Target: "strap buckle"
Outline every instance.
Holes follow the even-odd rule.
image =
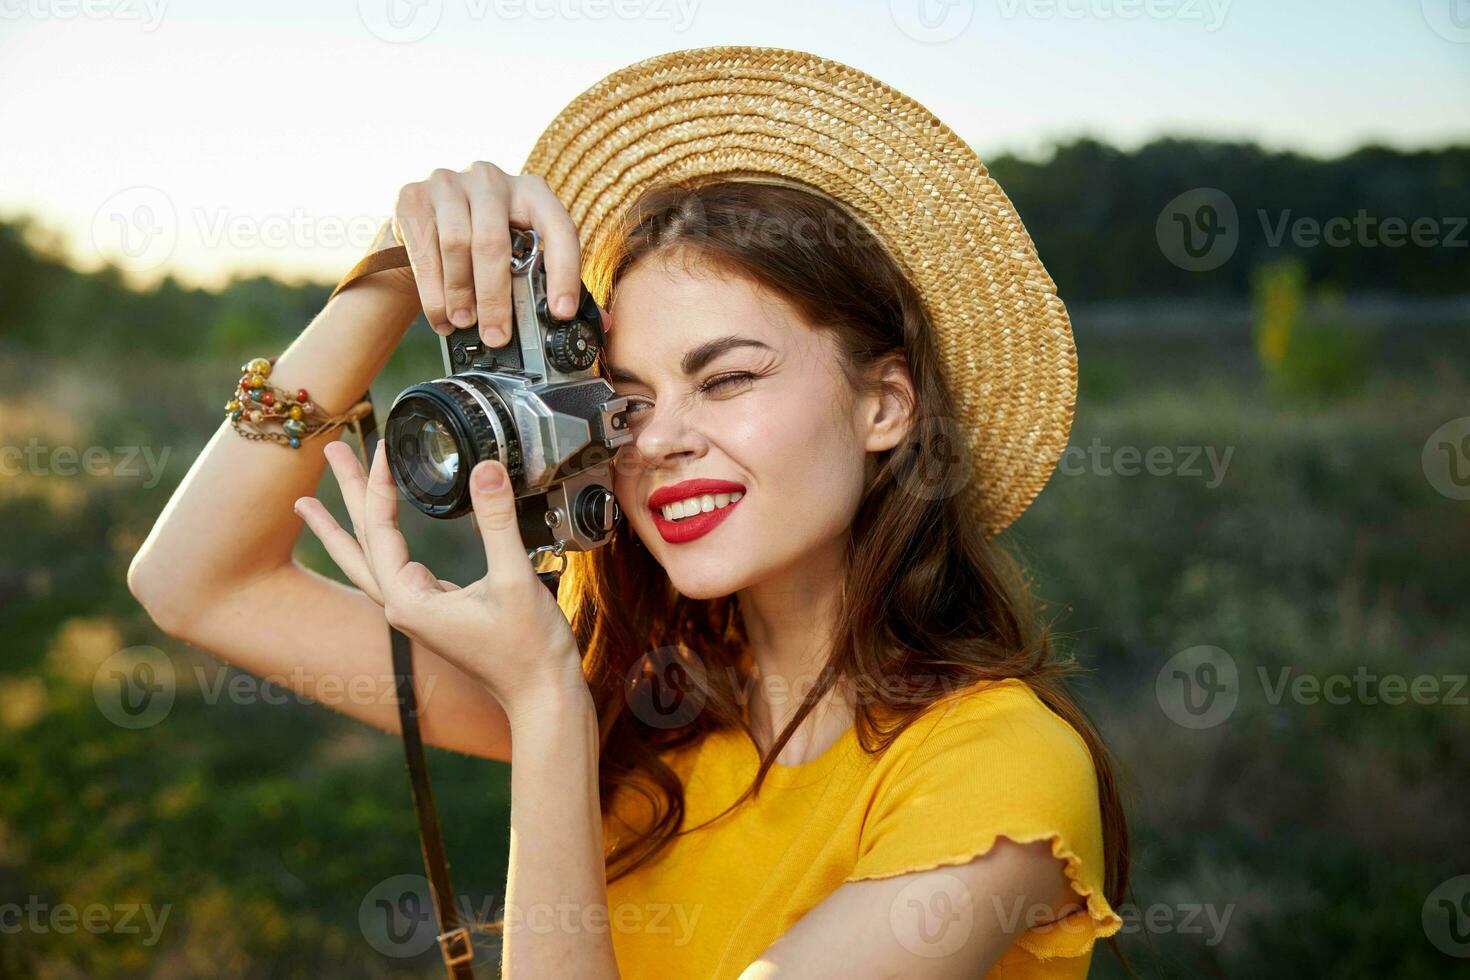
[[[451,968],[472,962],[473,957],[473,946],[469,931],[464,927],[458,927],[437,937],[446,966]]]

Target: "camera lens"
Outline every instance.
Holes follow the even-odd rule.
[[[452,518],[467,512],[471,506],[468,485],[469,472],[482,460],[495,459],[507,467],[514,486],[522,474],[519,447],[507,408],[492,384],[472,374],[439,379],[414,386],[403,392],[390,409],[383,432],[390,471],[397,485],[417,508],[433,517]]]
[[[453,483],[458,471],[459,451],[451,433],[440,422],[428,420],[420,431],[420,444],[418,448],[419,464],[424,475],[435,480],[433,486],[446,489]]]

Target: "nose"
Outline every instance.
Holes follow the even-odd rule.
[[[707,441],[691,423],[686,413],[670,409],[655,407],[644,411],[643,416],[635,424],[635,437],[625,448],[632,448],[637,461],[646,467],[653,468],[677,465],[699,458],[707,451]]]

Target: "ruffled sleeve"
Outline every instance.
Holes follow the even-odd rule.
[[[880,878],[967,862],[988,852],[1001,835],[1021,844],[1048,839],[1053,854],[1065,862],[1065,874],[1086,906],[1061,920],[1028,929],[1017,938],[1017,944],[1040,958],[1079,956],[1091,950],[1095,940],[1115,934],[1123,921],[1105,899],[1101,818],[1095,768],[1086,744],[1069,724],[1049,710],[1025,682],[1009,679],[957,695],[935,722],[918,721],[903,733],[889,751],[897,750],[907,737],[915,737],[880,786],[863,827],[858,861],[846,881]]]

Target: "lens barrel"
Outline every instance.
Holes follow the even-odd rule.
[[[520,447],[507,405],[493,385],[472,372],[420,383],[405,390],[396,400],[385,422],[384,435],[390,471],[398,487],[424,512],[439,519],[457,517],[471,510],[468,478],[476,463],[493,458],[507,467],[513,486],[520,486],[523,475]]]

